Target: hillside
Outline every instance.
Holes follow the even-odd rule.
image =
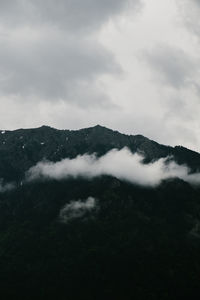
[[[106,175],[88,179],[83,177],[42,180],[20,183],[28,169],[40,161],[45,159],[56,162],[64,158],[75,158],[77,155],[96,152],[99,157],[114,148],[121,149],[127,146],[133,153],[138,152],[144,155],[146,164],[160,158],[172,155],[177,163],[186,164],[194,171],[200,170],[200,154],[182,147],[173,147],[161,145],[140,135],[129,136],[100,126],[74,131],[54,129],[44,126],[36,129],[21,129],[13,131],[0,131],[0,177],[6,182],[15,181],[19,183],[14,188],[0,192],[0,292],[3,299],[76,299],[100,300],[104,299],[131,300],[163,300],[185,298],[193,298],[200,295],[200,185],[194,186],[178,178],[171,178],[163,181],[159,186],[153,187],[140,186]]]
[[[178,164],[186,164],[195,171],[200,170],[200,154],[180,146],[174,147],[161,145],[141,135],[126,135],[98,125],[97,126],[76,131],[70,130],[59,130],[46,126],[34,129],[21,129],[13,131],[0,131],[0,178],[3,178],[8,181],[17,180],[21,180],[28,169],[39,161],[46,159],[55,162],[67,157],[72,158],[76,157],[78,155],[88,153],[96,153],[100,156],[104,154],[108,151],[114,148],[121,149],[126,146],[134,153],[138,152],[144,155],[147,162],[172,155]]]

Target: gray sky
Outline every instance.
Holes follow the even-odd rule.
[[[200,151],[199,117],[200,113],[200,53],[199,49],[200,41],[200,0],[56,0],[0,0],[0,129],[11,129],[40,126],[44,124],[59,128],[76,129],[100,124],[130,134],[142,134],[159,142],[172,145],[181,144],[187,147]]]

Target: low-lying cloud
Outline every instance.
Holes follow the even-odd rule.
[[[121,150],[114,149],[99,158],[94,154],[92,155],[84,154],[86,155],[80,155],[73,159],[69,159],[67,158],[55,163],[46,161],[44,162],[40,162],[35,166],[32,167],[27,173],[27,180],[29,181],[41,179],[55,179],[57,180],[66,179],[70,177],[75,178],[81,177],[89,179],[103,175],[107,175],[136,184],[144,186],[156,186],[160,184],[162,180],[177,177],[186,181],[192,184],[200,184],[200,173],[190,174],[190,169],[185,165],[179,165],[168,158],[170,157],[163,158],[148,164],[144,164],[143,161],[144,157],[136,153],[134,155],[128,148],[124,148]]]
[[[0,179],[0,193],[5,193],[3,192],[9,191],[15,188],[15,185],[12,183],[3,183],[3,181],[4,180]]]
[[[96,205],[96,199],[92,197],[88,197],[85,201],[82,200],[72,201],[64,206],[60,211],[59,217],[61,222],[66,223],[71,220],[74,219],[83,217],[86,213],[91,211],[95,209]]]

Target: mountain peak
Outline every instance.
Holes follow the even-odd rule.
[[[196,171],[200,170],[200,154],[182,147],[172,147],[159,144],[141,135],[127,135],[98,124],[95,126],[78,130],[63,130],[44,125],[38,128],[22,129],[11,131],[1,131],[0,138],[0,178],[3,177],[9,181],[20,179],[29,168],[38,162],[43,160],[44,158],[51,161],[58,161],[68,157],[72,158],[87,153],[95,153],[100,156],[113,149],[121,149],[125,147],[129,148],[132,153],[139,153],[144,156],[147,163],[164,157],[173,156],[176,162],[180,164],[186,164],[190,167],[192,171]]]
[[[102,126],[99,124],[98,124],[93,127],[95,128],[107,128],[103,126]]]
[[[50,129],[53,130],[51,129],[55,130],[59,130],[55,128],[47,125],[43,125],[39,127],[36,129],[48,130]]]
[[[106,127],[99,124],[97,124],[97,125],[86,128],[84,129],[97,130],[105,130],[114,131],[111,129]]]

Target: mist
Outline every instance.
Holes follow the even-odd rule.
[[[124,148],[121,150],[114,149],[108,152],[103,156],[99,158],[94,154],[90,155],[86,154],[84,155],[80,155],[73,159],[69,159],[67,158],[55,163],[47,161],[41,162],[29,169],[26,175],[28,181],[36,180],[44,178],[49,179],[58,179],[56,180],[66,179],[70,177],[75,178],[81,177],[89,179],[103,175],[107,175],[136,184],[144,186],[156,186],[160,184],[162,180],[176,177],[195,185],[200,184],[200,173],[190,174],[190,169],[185,165],[177,165],[170,157],[162,158],[148,164],[143,164],[144,157],[137,153],[133,154],[128,148]]]
[[[84,200],[80,200],[72,201],[64,206],[60,211],[59,217],[61,222],[66,223],[71,220],[74,219],[83,217],[86,213],[94,210],[96,206],[96,199],[92,197],[88,197],[84,202]]]
[[[14,183],[4,183],[2,178],[1,180],[0,178],[0,193],[5,193],[3,192],[9,191],[15,188],[15,187]]]

